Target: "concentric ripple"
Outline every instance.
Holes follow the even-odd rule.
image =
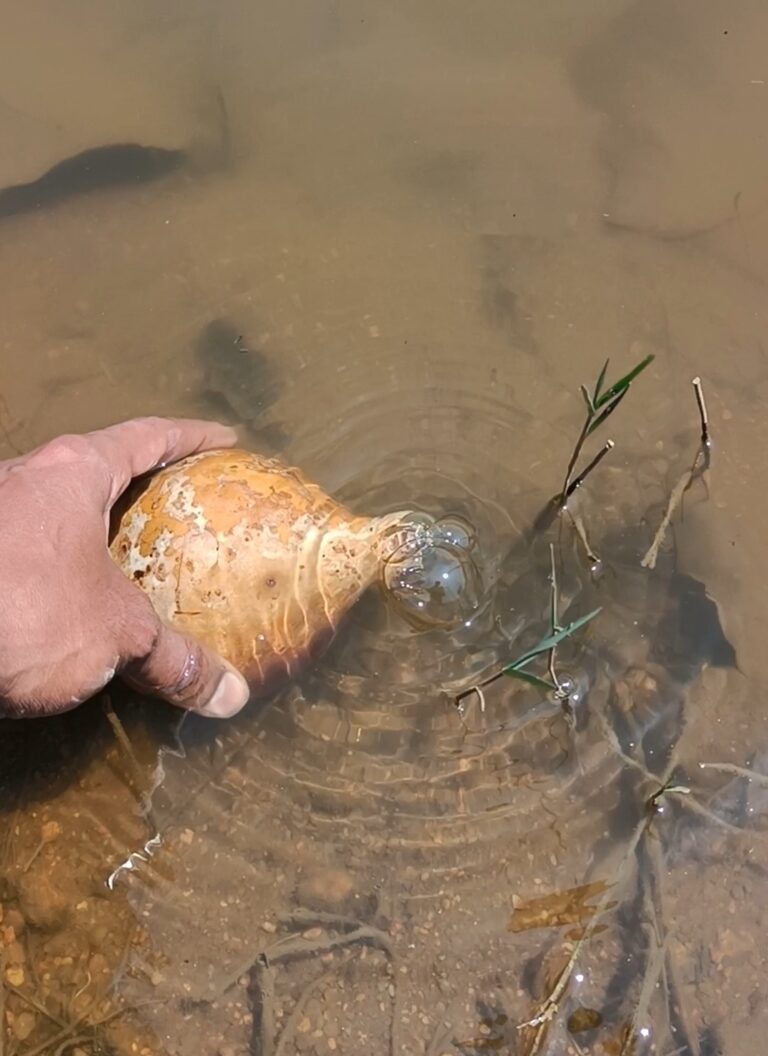
[[[300,681],[264,711],[243,717],[228,742],[244,797],[269,795],[288,827],[314,825],[344,853],[344,846],[429,848],[433,867],[440,847],[445,871],[467,870],[473,846],[484,861],[488,841],[523,837],[551,827],[553,811],[559,828],[602,830],[616,797],[603,791],[624,763],[606,744],[605,727],[611,684],[644,657],[664,591],[649,607],[646,593],[624,612],[625,583],[615,576],[595,586],[574,534],[550,536],[559,543],[559,617],[570,620],[600,605],[610,610],[611,625],[630,629],[617,653],[614,633],[597,649],[601,626],[558,649],[558,663],[576,689],[577,714],[535,688],[505,678],[458,710],[455,696],[548,634],[550,595],[548,537],[531,542],[525,532],[551,492],[555,471],[537,462],[546,428],[499,398],[496,385],[481,385],[469,370],[457,368],[448,386],[387,391],[349,401],[350,412],[330,426],[308,421],[285,454],[360,513],[377,514],[410,507],[420,519],[423,547],[407,545],[384,571],[381,589],[371,591],[352,611],[326,656]],[[429,589],[444,571],[452,589],[436,601]],[[592,530],[605,531],[607,501],[592,511]]]

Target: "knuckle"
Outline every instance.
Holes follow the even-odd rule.
[[[40,458],[44,458],[48,463],[62,463],[86,460],[94,455],[94,446],[88,437],[77,434],[65,434],[50,441],[41,448],[38,454]]]

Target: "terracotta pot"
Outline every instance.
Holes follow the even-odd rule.
[[[210,645],[243,672],[256,696],[268,693],[293,676],[329,644],[344,614],[380,575],[384,559],[398,544],[398,527],[405,513],[369,518],[354,515],[295,470],[275,460],[239,449],[198,454],[157,472],[127,495],[115,515],[110,551],[119,568],[147,593],[161,619]]]

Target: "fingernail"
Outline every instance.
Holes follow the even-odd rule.
[[[201,709],[200,714],[208,717],[219,718],[228,718],[238,713],[248,701],[250,695],[248,685],[241,675],[233,671],[226,671],[219,682],[211,698],[205,707]]]

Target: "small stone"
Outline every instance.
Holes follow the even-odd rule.
[[[25,979],[25,974],[23,968],[17,965],[13,965],[6,968],[5,977],[7,982],[11,985],[17,987],[23,986]]]
[[[315,927],[316,928],[311,928],[301,934],[303,938],[308,941],[315,941],[321,938],[323,933],[321,928]]]
[[[57,838],[61,835],[62,831],[60,824],[55,821],[50,821],[43,824],[41,833],[43,841],[49,842]]]
[[[4,920],[5,925],[13,927],[17,937],[21,935],[25,929],[25,922],[24,918],[18,909],[10,908],[5,911],[4,917],[0,912],[0,920]]]
[[[262,930],[269,934],[273,934],[277,932],[277,927],[275,923],[271,921],[264,921],[261,925]]]
[[[305,1034],[309,1032],[311,1028],[311,1021],[308,1016],[304,1016],[297,1025],[296,1029],[297,1033],[301,1034]]]
[[[99,953],[95,953],[89,958],[88,969],[92,977],[96,978],[101,975],[107,976],[110,972],[110,965],[105,955]]]
[[[567,1028],[571,1034],[575,1034],[590,1030],[594,1030],[602,1024],[603,1018],[599,1011],[584,1007],[579,1007],[572,1012],[567,1022]]]
[[[31,1035],[35,1028],[36,1024],[35,1016],[29,1011],[22,1011],[14,1017],[12,1027],[13,1034],[17,1040],[24,1041]]]
[[[75,880],[67,873],[54,875],[43,862],[38,859],[25,875],[20,883],[19,898],[20,907],[26,919],[30,923],[46,929],[60,927],[66,920],[77,900],[72,897]]]
[[[314,908],[334,908],[344,903],[349,897],[353,890],[353,877],[345,870],[334,868],[322,868],[309,873],[298,885],[297,894],[302,904]]]
[[[328,1037],[327,1042],[328,1048],[332,1051],[336,1051],[337,1047],[337,1040],[333,1037]]]

